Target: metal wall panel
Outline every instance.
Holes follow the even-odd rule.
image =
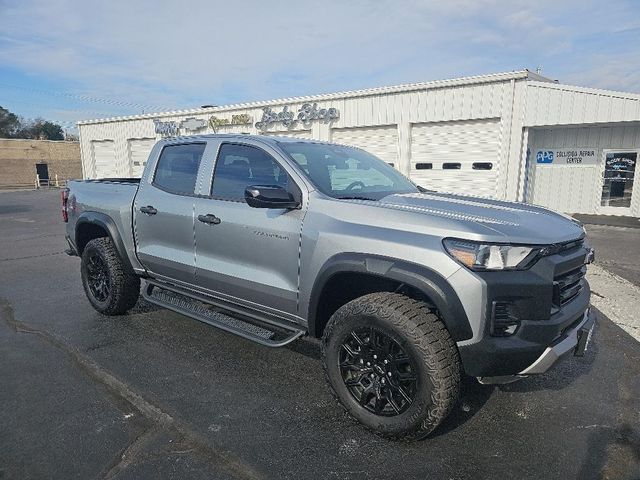
[[[301,131],[290,131],[274,132],[270,132],[266,135],[273,136],[281,136],[306,139],[313,139],[312,132],[309,130],[303,130]]]
[[[603,162],[605,149],[640,150],[640,124],[634,124],[573,127],[536,128],[529,131],[529,150],[530,160],[526,201],[560,211],[570,213],[600,213],[600,204],[604,166]],[[545,148],[570,148],[572,147],[592,148],[597,150],[598,163],[594,165],[537,165],[535,157],[536,151]],[[640,216],[640,176],[637,172],[631,209],[632,215]]]
[[[106,140],[113,142],[113,153],[111,158],[112,168],[116,173],[109,176],[127,177],[131,175],[131,163],[129,157],[128,140],[138,138],[159,138],[154,131],[154,125],[152,121],[145,119],[131,120],[119,123],[109,122],[102,124],[92,124],[80,127],[80,141],[84,174],[86,178],[96,178],[100,176],[96,168],[93,152],[93,143]]]
[[[578,87],[547,82],[527,81],[525,126],[543,126],[623,122],[640,120],[640,95],[628,93]]]
[[[420,185],[434,190],[491,197],[498,196],[498,178],[502,167],[501,156],[501,148],[502,122],[497,119],[460,122],[443,122],[431,124],[418,124],[412,126],[411,141],[411,178]],[[473,169],[474,163],[491,163],[491,170]],[[461,169],[444,169],[444,164],[459,164]],[[431,164],[432,169],[420,169],[421,164]]]
[[[83,165],[86,177],[94,175],[91,141],[108,139],[114,141],[114,163],[118,176],[130,176],[136,166],[132,162],[130,141],[143,138],[162,138],[154,132],[154,118],[164,121],[180,121],[192,117],[208,121],[213,114],[217,118],[230,120],[232,115],[245,114],[251,116],[251,125],[223,125],[216,128],[217,133],[243,132],[285,135],[355,144],[383,158],[407,175],[412,175],[413,133],[412,125],[446,123],[453,125],[470,121],[498,122],[500,130],[497,137],[500,144],[497,155],[492,146],[490,154],[499,159],[500,167],[494,171],[458,171],[457,180],[448,187],[469,192],[478,192],[476,182],[480,179],[482,193],[502,198],[517,199],[521,179],[522,129],[524,114],[524,94],[528,78],[541,78],[529,72],[513,72],[501,74],[341,93],[252,103],[214,108],[152,114],[90,122],[79,124]],[[270,127],[267,132],[258,131],[254,123],[260,120],[264,107],[268,106],[278,112],[286,105],[295,112],[306,102],[317,102],[320,108],[337,108],[341,116],[329,124],[315,120],[309,128],[298,124],[291,131],[281,125]],[[466,156],[478,154],[470,144],[470,151],[460,152]],[[214,133],[209,125],[196,133]],[[447,178],[456,172],[439,172]],[[488,187],[489,178],[493,179],[495,185]],[[496,137],[495,130],[489,142],[493,142]]]

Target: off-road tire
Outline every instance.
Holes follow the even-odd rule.
[[[365,295],[342,306],[332,315],[324,332],[322,342],[322,353],[326,379],[335,397],[351,416],[376,433],[387,438],[406,441],[419,440],[429,435],[448,415],[458,400],[461,378],[461,367],[457,348],[437,311],[426,304],[397,293],[382,292]],[[342,343],[357,328],[370,328],[372,325],[398,342],[417,367],[417,385],[414,398],[407,410],[394,416],[382,416],[374,414],[361,406],[346,386],[339,366]]]
[[[81,270],[82,283],[86,294],[94,309],[102,314],[112,316],[124,314],[136,304],[140,291],[140,279],[125,266],[110,238],[105,237],[94,239],[88,242],[82,253]],[[109,292],[104,302],[97,299],[91,291],[88,284],[88,274],[87,265],[92,254],[102,258],[106,267],[105,272],[109,282]]]

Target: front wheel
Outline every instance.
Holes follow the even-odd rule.
[[[87,297],[94,308],[99,312],[105,315],[120,315],[125,313],[135,305],[139,297],[140,285],[140,279],[134,273],[127,270],[109,237],[92,239],[84,248],[81,259],[81,274],[83,286]]]
[[[446,418],[456,402],[459,394],[461,371],[458,351],[445,326],[435,310],[424,303],[399,294],[383,292],[366,295],[347,303],[333,314],[323,336],[323,355],[326,378],[335,396],[352,416],[374,432],[392,439],[415,440],[426,437]]]

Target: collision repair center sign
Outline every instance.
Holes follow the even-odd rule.
[[[541,149],[536,151],[536,163],[542,165],[546,164],[561,165],[594,165],[598,163],[598,158],[596,154],[596,149],[586,148],[570,148],[568,149]]]

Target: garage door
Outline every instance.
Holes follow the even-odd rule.
[[[115,156],[114,142],[109,140],[103,141],[93,141],[92,144],[93,159],[95,168],[95,174],[96,178],[109,178],[118,177]]]
[[[296,138],[311,139],[313,138],[310,130],[305,130],[301,131],[295,131],[273,132],[268,132],[264,135],[273,136],[283,136]]]
[[[420,185],[438,191],[468,194],[490,197],[497,197],[497,182],[500,169],[501,127],[499,119],[477,121],[424,124],[416,124],[412,126],[411,141],[411,179]]]
[[[390,164],[397,167],[398,163],[398,133],[396,124],[391,126],[373,127],[367,127],[336,129],[331,129],[331,138],[332,142],[342,144],[355,146],[363,149]]]
[[[129,159],[131,167],[132,176],[137,178],[141,177],[148,158],[148,156],[156,141],[156,138],[144,138],[140,139],[132,139],[128,140]]]

